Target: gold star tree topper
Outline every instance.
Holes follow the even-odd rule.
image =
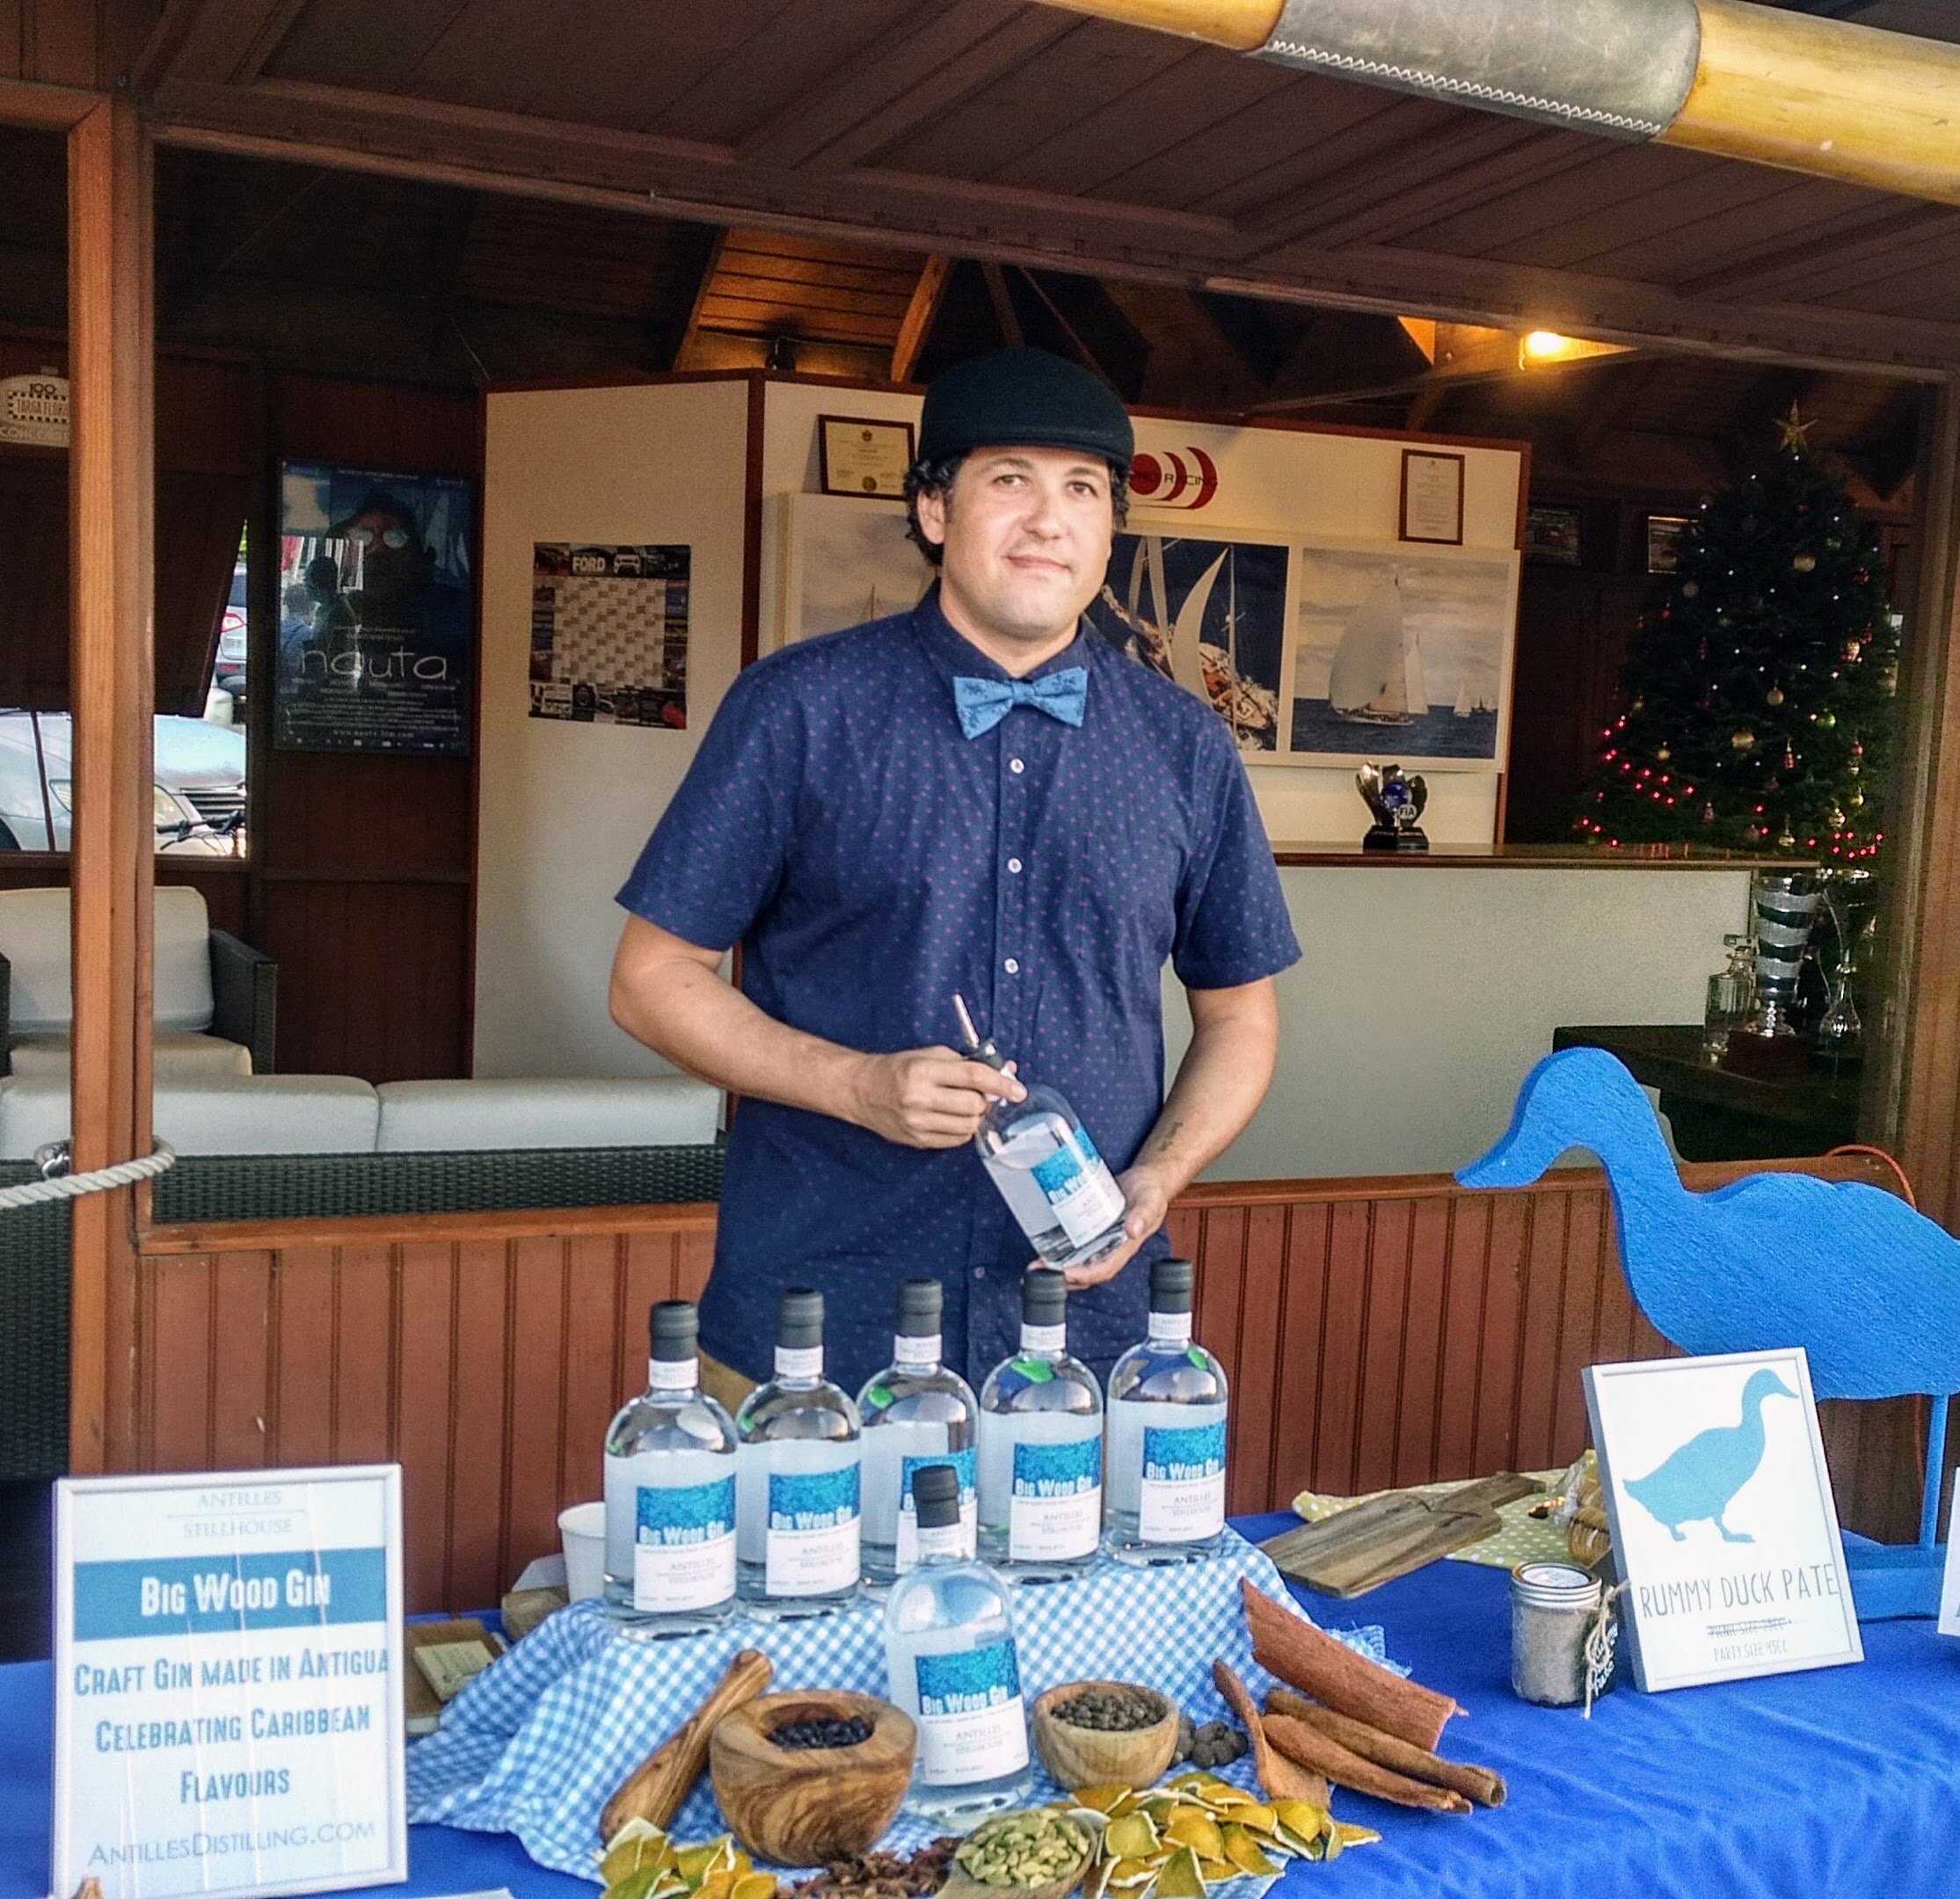
[[[1805,421],[1800,418],[1797,404],[1793,401],[1788,416],[1776,423],[1779,433],[1779,448],[1806,455],[1809,451],[1808,433],[1816,425],[1814,420]]]

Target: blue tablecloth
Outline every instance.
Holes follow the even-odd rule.
[[[1950,1899],[1960,1891],[1960,1644],[1940,1638],[1926,1620],[1866,1625],[1863,1665],[1645,1697],[1624,1687],[1603,1700],[1590,1724],[1572,1712],[1530,1709],[1509,1694],[1507,1580],[1501,1571],[1444,1561],[1349,1604],[1302,1594],[1316,1620],[1382,1622],[1392,1654],[1472,1710],[1446,1735],[1445,1751],[1498,1769],[1511,1783],[1507,1807],[1463,1818],[1412,1814],[1342,1794],[1337,1810],[1381,1829],[1384,1840],[1327,1867],[1292,1868],[1279,1894],[1424,1895],[1425,1899]],[[46,1892],[51,1674],[46,1663],[0,1668],[0,1899],[29,1899]],[[507,1886],[518,1899],[595,1899],[592,1884],[536,1867],[514,1839],[424,1826],[412,1830],[410,1884],[376,1891],[435,1896]],[[1293,1522],[1278,1516],[1240,1524],[1256,1539]]]

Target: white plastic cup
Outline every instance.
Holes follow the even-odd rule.
[[[573,1505],[562,1511],[557,1519],[562,1537],[568,1593],[572,1601],[599,1597],[602,1594],[606,1505],[601,1501]]]

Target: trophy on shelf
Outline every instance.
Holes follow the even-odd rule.
[[[1827,1005],[1813,1032],[1819,1064],[1834,1074],[1854,1069],[1862,1059],[1862,1025],[1851,989],[1862,950],[1876,934],[1878,891],[1872,873],[1860,867],[1832,868],[1820,873],[1822,907],[1832,926],[1835,944],[1834,960],[1826,973]]]
[[[1421,775],[1405,776],[1398,763],[1381,768],[1367,761],[1356,775],[1357,788],[1376,820],[1361,840],[1364,850],[1413,852],[1428,850],[1429,841],[1417,823],[1427,802],[1426,784]]]
[[[1752,881],[1752,901],[1755,925],[1756,1000],[1750,1022],[1729,1035],[1725,1066],[1760,1080],[1789,1080],[1803,1074],[1810,1051],[1791,1020],[1802,966],[1821,898],[1822,880],[1815,870],[1757,871]]]

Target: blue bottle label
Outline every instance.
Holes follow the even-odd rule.
[[[1009,1506],[1009,1561],[1016,1561],[1076,1560],[1094,1553],[1101,1532],[1101,1437],[1099,1432],[1064,1443],[1016,1443],[1013,1448],[1012,1488]]]
[[[977,1483],[976,1451],[970,1447],[957,1452],[905,1457],[901,1459],[900,1487],[900,1511],[907,1516],[916,1513],[912,1487],[913,1474],[921,1468],[949,1465],[957,1473],[962,1510],[975,1498]]]
[[[1225,1502],[1226,1424],[1222,1418],[1212,1423],[1187,1428],[1146,1427],[1143,1438],[1139,1532],[1148,1542],[1186,1543],[1207,1539],[1222,1531]]]
[[[639,1486],[637,1492],[634,1563],[634,1602],[636,1609],[652,1612],[681,1612],[714,1606],[732,1597],[735,1585],[735,1485],[732,1476],[703,1484],[676,1487]]]
[[[1015,1644],[1010,1637],[965,1651],[914,1656],[922,1777],[929,1785],[951,1786],[989,1781],[1022,1770],[1028,1762],[1026,1728]]]
[[[816,1473],[770,1473],[768,1485],[768,1516],[765,1550],[765,1593],[770,1597],[828,1595],[847,1588],[856,1580],[859,1568],[860,1468],[856,1461],[840,1468]]]
[[[1126,1202],[1086,1130],[1078,1124],[1066,1140],[1031,1169],[1031,1175],[1072,1245],[1081,1247],[1099,1237],[1124,1216]]]

